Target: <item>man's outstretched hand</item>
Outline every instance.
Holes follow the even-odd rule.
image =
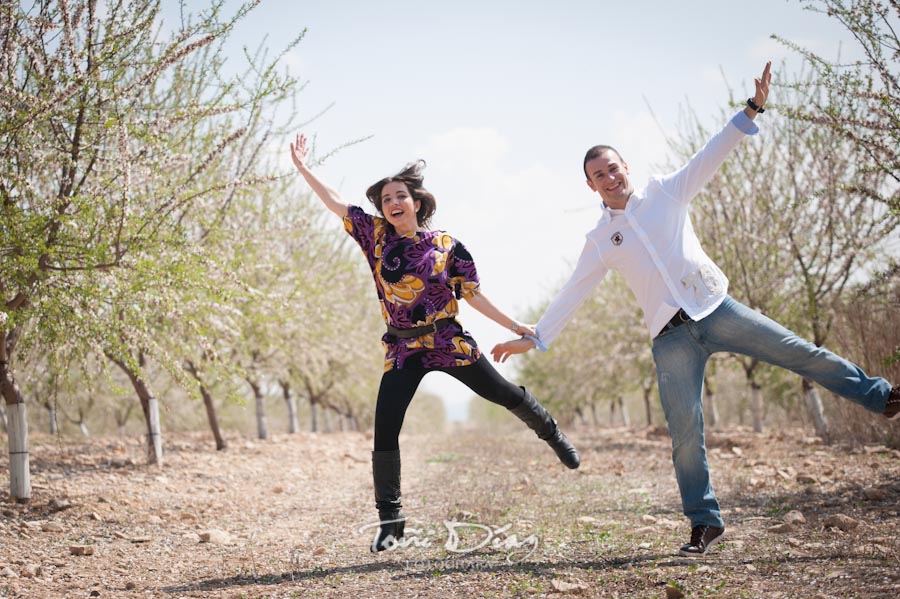
[[[765,66],[762,75],[758,78],[754,78],[755,88],[755,94],[750,100],[755,106],[761,110],[763,109],[768,97],[769,89],[771,78],[771,60]],[[751,107],[748,100],[748,105],[743,111],[751,120],[755,118],[759,112]]]
[[[765,64],[764,70],[760,78],[754,79],[755,87],[754,103],[758,106],[764,106],[767,100],[771,78],[771,60]]]

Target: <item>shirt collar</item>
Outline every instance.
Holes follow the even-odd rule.
[[[634,202],[633,203],[633,198],[637,195],[633,192],[630,196],[625,208],[620,210],[610,208],[605,201],[602,201],[602,207],[603,211],[600,220],[600,225],[609,222],[613,216],[624,214],[629,211]]]

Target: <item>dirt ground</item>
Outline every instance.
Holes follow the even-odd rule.
[[[0,520],[0,598],[179,597],[247,598],[492,597],[563,597],[894,598],[900,596],[900,452],[880,447],[851,448],[821,445],[797,430],[758,435],[737,429],[709,434],[710,461],[728,529],[726,540],[701,559],[678,558],[677,550],[690,534],[681,512],[664,429],[578,431],[570,436],[582,452],[582,468],[568,472],[544,444],[522,429],[490,431],[459,428],[442,433],[402,435],[404,508],[409,518],[405,547],[373,556],[368,550],[375,514],[371,488],[370,437],[357,433],[283,435],[264,442],[231,437],[228,450],[216,453],[207,434],[168,436],[163,467],[145,466],[140,439],[72,440],[33,435],[31,444],[34,496],[29,506],[3,502]],[[8,465],[3,447],[0,488],[8,489]]]

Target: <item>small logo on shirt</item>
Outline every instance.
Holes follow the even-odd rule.
[[[623,237],[621,233],[617,231],[612,235],[611,240],[613,244],[613,245],[618,246],[623,242]]]

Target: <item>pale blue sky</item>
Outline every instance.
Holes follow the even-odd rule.
[[[499,2],[462,0],[442,2],[322,0],[315,2],[265,0],[236,31],[236,40],[255,47],[265,34],[271,47],[278,49],[305,27],[307,36],[284,60],[294,73],[310,83],[300,97],[302,113],[311,116],[333,101],[336,106],[309,127],[323,150],[371,134],[371,140],[340,152],[318,171],[321,177],[340,190],[346,201],[366,206],[364,189],[417,157],[427,160],[426,185],[439,199],[434,225],[461,239],[474,255],[486,294],[512,316],[524,319],[525,310],[547,298],[569,272],[582,247],[583,237],[599,216],[599,196],[590,193],[580,173],[583,154],[592,144],[607,143],[617,147],[630,166],[633,182],[638,186],[667,159],[660,129],[674,131],[682,108],[690,103],[707,125],[715,126],[728,96],[722,73],[740,98],[749,96],[767,58],[778,68],[782,58],[790,57],[789,71],[797,72],[799,63],[792,53],[768,38],[773,33],[832,57],[847,36],[836,22],[787,0],[734,1],[618,2],[580,0]],[[462,417],[471,392],[448,377],[432,373],[422,388],[443,395],[454,418]],[[486,352],[509,334],[464,305],[461,318]],[[339,221],[333,224],[336,236],[342,234]],[[501,369],[515,380],[513,369]],[[759,121],[765,136],[765,116]]]

